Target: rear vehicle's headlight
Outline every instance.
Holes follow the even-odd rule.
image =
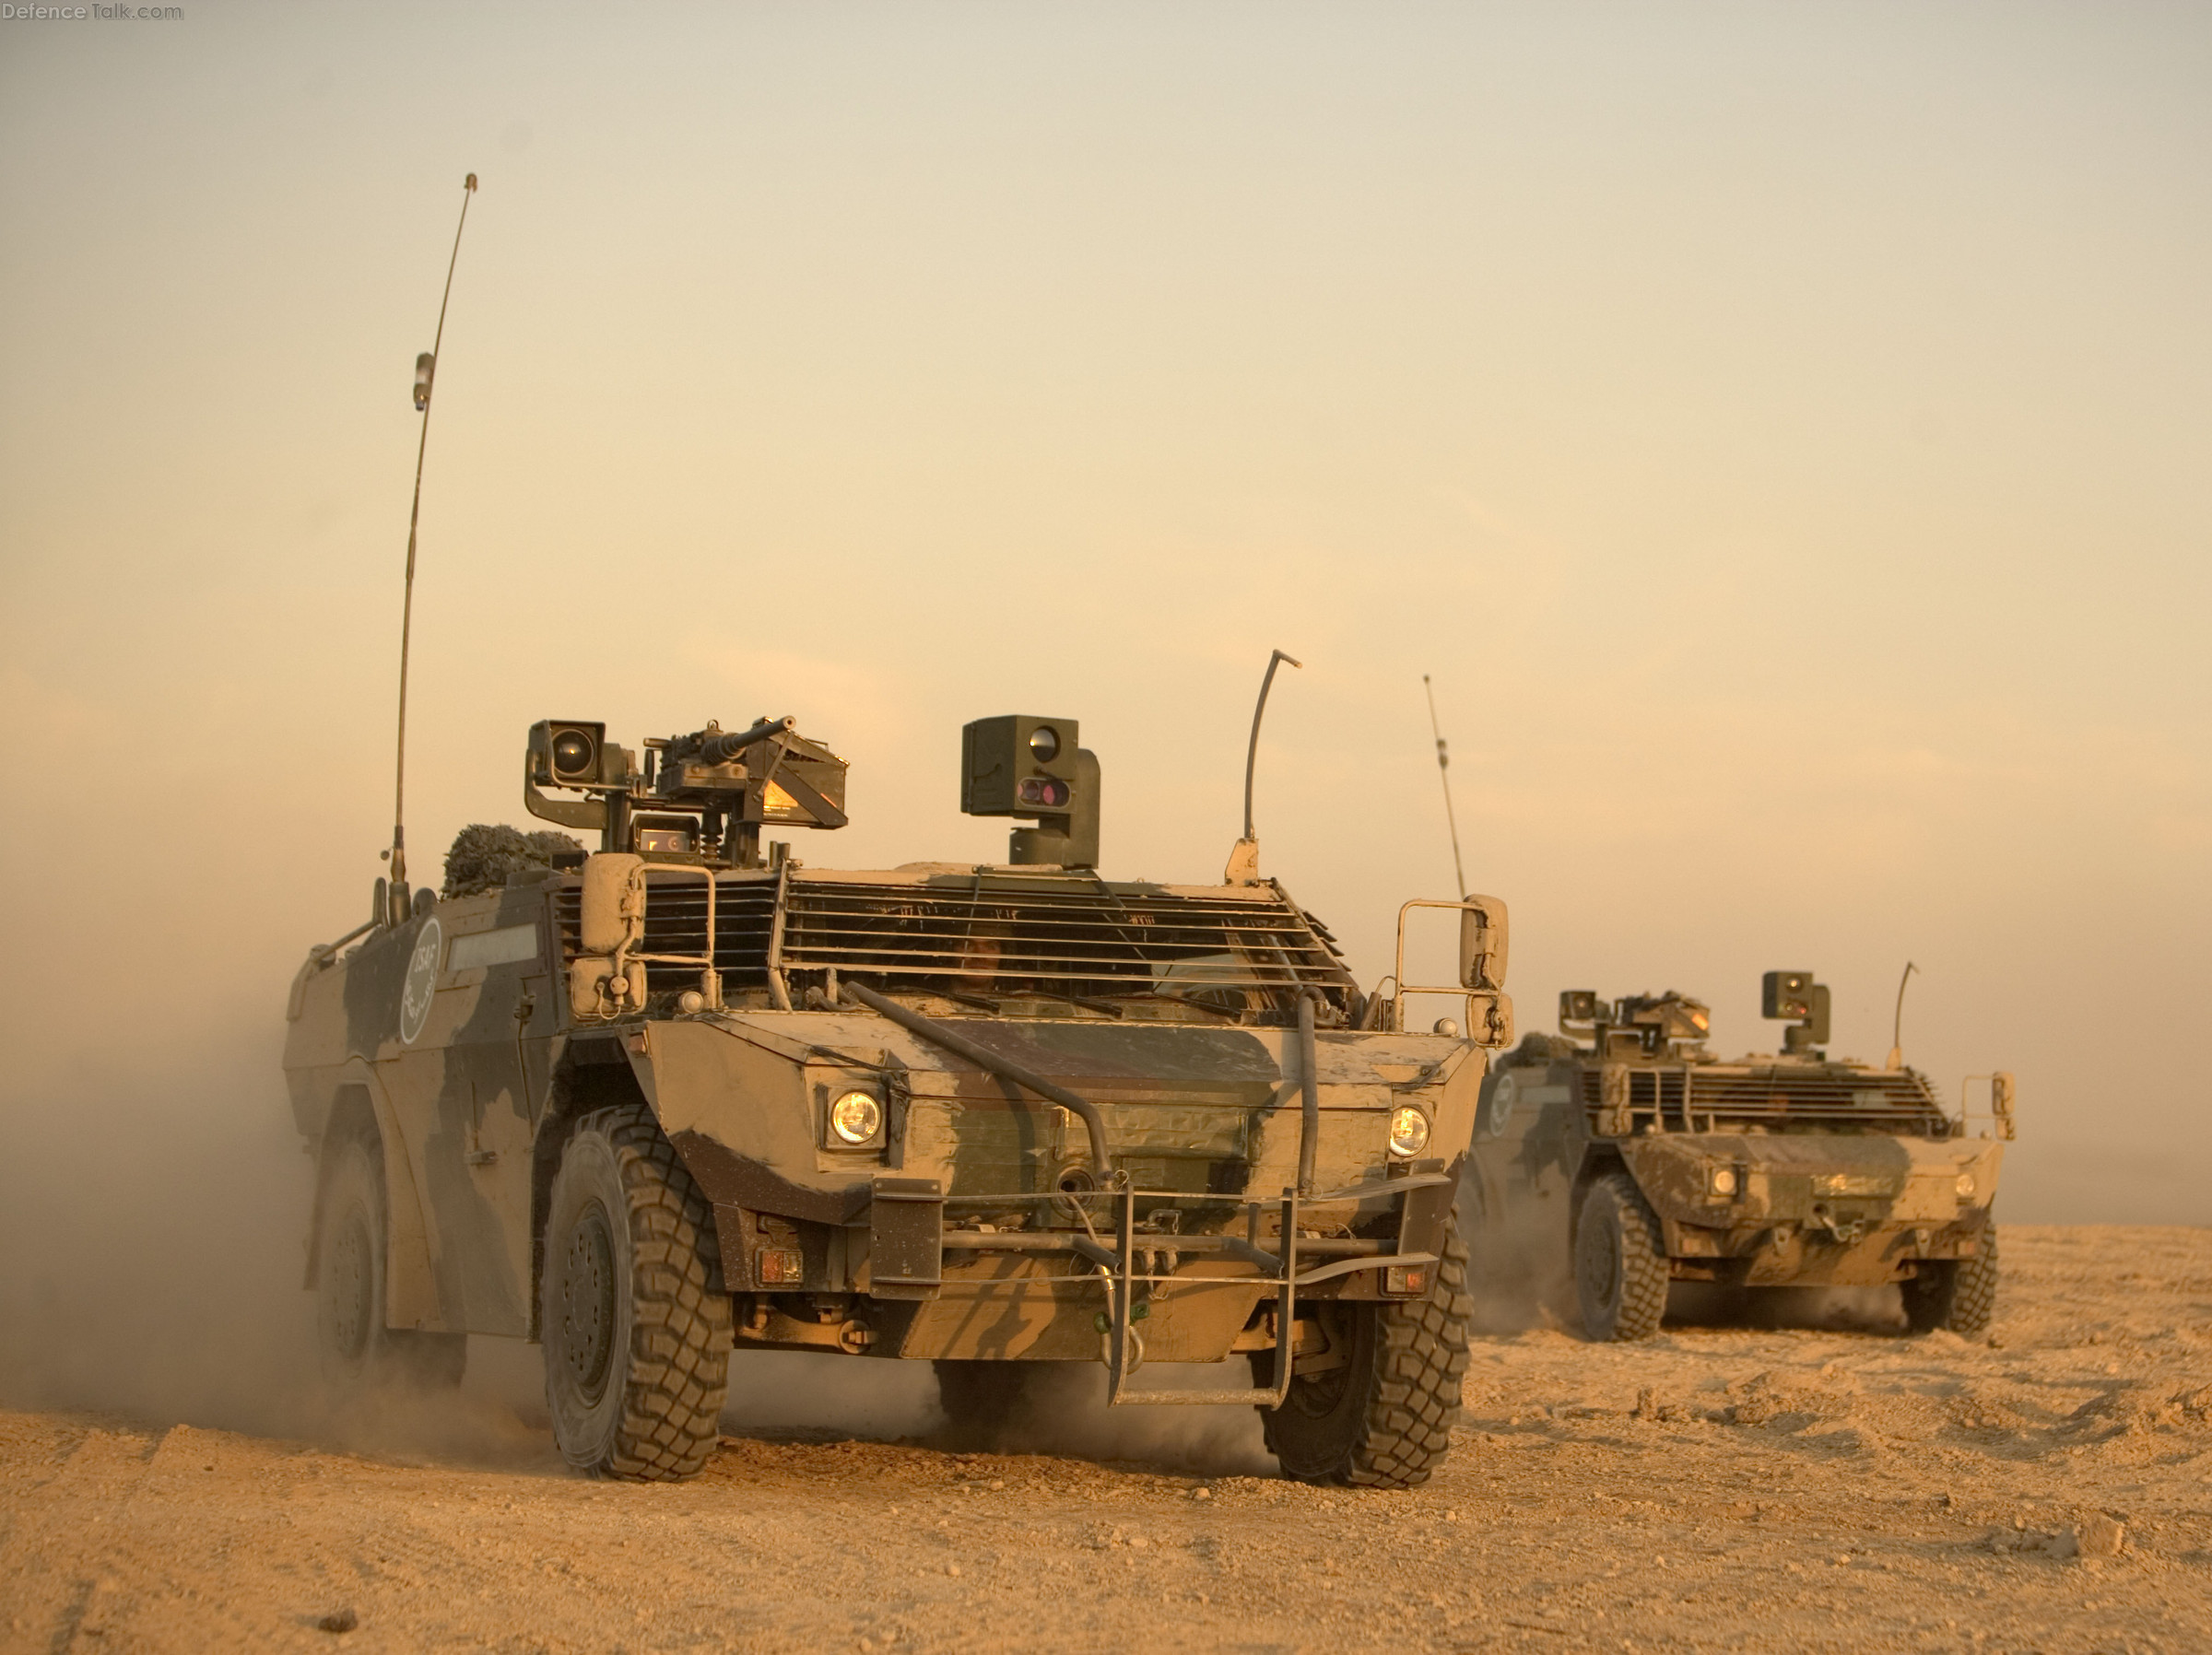
[[[1739,1182],[1737,1172],[1733,1167],[1721,1166],[1708,1168],[1708,1188],[1710,1192],[1717,1196],[1731,1197],[1737,1192]]]
[[[1957,1194],[1961,1200],[1970,1199],[1975,1194],[1976,1181],[1972,1172],[1966,1172],[1959,1175],[1955,1186]]]
[[[866,1144],[877,1136],[883,1123],[882,1108],[877,1098],[865,1091],[855,1090],[843,1093],[831,1104],[829,1116],[830,1127],[836,1137],[845,1144],[858,1145]]]
[[[1430,1129],[1428,1118],[1419,1109],[1412,1106],[1402,1106],[1394,1110],[1390,1123],[1389,1146],[1392,1154],[1401,1157],[1409,1157],[1418,1154],[1425,1147],[1430,1136]]]

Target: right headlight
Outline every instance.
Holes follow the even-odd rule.
[[[1402,1158],[1415,1156],[1425,1147],[1430,1138],[1430,1129],[1428,1116],[1417,1107],[1406,1105],[1394,1109],[1390,1121],[1389,1147],[1392,1154]]]
[[[853,1090],[841,1095],[830,1106],[829,1118],[831,1130],[836,1138],[846,1144],[864,1145],[875,1139],[882,1128],[883,1117],[881,1105],[872,1094],[862,1090]]]

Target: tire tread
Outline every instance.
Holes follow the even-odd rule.
[[[1385,1301],[1375,1308],[1377,1349],[1365,1412],[1337,1463],[1304,1481],[1362,1488],[1412,1488],[1426,1483],[1446,1458],[1462,1403],[1462,1388],[1471,1360],[1468,1340],[1475,1302],[1468,1288],[1468,1248],[1453,1222],[1447,1229],[1431,1292],[1420,1299]],[[1278,1410],[1260,1409],[1267,1448],[1280,1458],[1286,1450],[1278,1429]]]
[[[1664,1320],[1672,1272],[1659,1219],[1632,1179],[1624,1171],[1611,1170],[1595,1179],[1583,1197],[1577,1227],[1578,1250],[1584,1228],[1593,1222],[1616,1224],[1619,1240],[1619,1302],[1609,1327],[1605,1325],[1604,1308],[1582,1303],[1586,1332],[1594,1342],[1638,1342],[1653,1336]]]
[[[592,1470],[604,1476],[630,1481],[675,1481],[695,1476],[703,1467],[718,1441],[718,1422],[725,1397],[733,1321],[730,1301],[722,1285],[712,1209],[653,1116],[642,1106],[628,1105],[592,1112],[578,1122],[577,1132],[601,1133],[613,1147],[624,1187],[633,1262],[633,1313],[620,1417],[607,1450]]]

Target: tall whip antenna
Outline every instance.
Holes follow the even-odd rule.
[[[1887,1067],[1893,1072],[1901,1068],[1901,1012],[1906,986],[1917,968],[1912,962],[1908,961],[1901,975],[1897,997],[1895,1017],[1893,1023],[1893,1045],[1888,1055]]]
[[[415,406],[422,417],[406,553],[398,698],[394,834],[390,851],[389,923],[404,921],[412,904],[406,874],[404,838],[405,750],[411,626],[412,588],[415,575],[421,488],[432,384],[468,203],[478,186],[476,173],[465,176],[464,199],[441,300],[432,351],[418,358],[414,394]]]
[[[1428,702],[1443,792],[1453,857],[1457,890],[1464,896],[1467,889],[1461,856],[1448,771],[1449,759],[1446,742],[1441,735],[1434,701],[1432,686],[1429,675],[1423,675],[1423,682]]]

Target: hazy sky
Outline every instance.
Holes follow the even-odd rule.
[[[455,280],[425,488],[409,814],[418,875],[462,822],[518,819],[521,738],[538,716],[605,717],[625,739],[787,711],[852,760],[853,828],[795,847],[830,865],[1003,855],[1005,827],[956,813],[959,724],[1015,709],[1076,716],[1104,765],[1109,871],[1210,880],[1236,835],[1250,699],[1272,646],[1307,663],[1278,678],[1258,784],[1263,864],[1335,926],[1369,982],[1389,968],[1395,904],[1453,883],[1419,677],[1435,675],[1471,885],[1509,899],[1522,1026],[1549,1028],[1558,991],[1680,988],[1712,1000],[1723,1050],[1771,1049],[1755,998],[1762,968],[1812,967],[1835,988],[1839,1051],[1879,1060],[1901,964],[1917,961],[1905,1046],[1947,1088],[1997,1065],[2018,1072],[2023,1121],[2000,1212],[2014,1218],[2211,1221],[2211,927],[2212,11],[2188,5],[252,6],[186,0],[182,20],[0,25],[0,661],[10,734],[2,857],[16,997],[38,1030],[3,1084],[18,1127],[76,1096],[280,1121],[275,1059],[286,981],[303,949],[364,918],[389,816],[392,698],[418,352],[429,347],[465,170],[481,174]]]

